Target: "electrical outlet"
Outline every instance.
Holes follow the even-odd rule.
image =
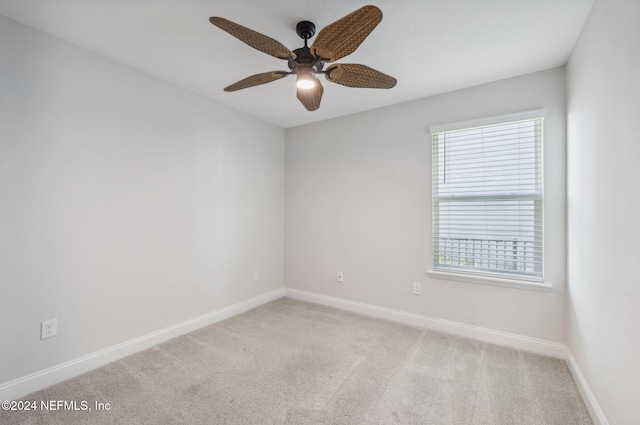
[[[420,295],[421,293],[421,284],[418,282],[413,282],[413,294],[416,295]]]
[[[336,280],[338,282],[344,282],[344,276],[342,271],[337,271],[337,275]]]
[[[254,282],[259,280],[259,276],[258,271],[254,271],[253,274],[253,280]]]
[[[56,335],[57,333],[57,319],[54,319],[50,320],[41,322],[41,339],[44,339],[52,337]]]

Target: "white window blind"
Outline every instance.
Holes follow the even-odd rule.
[[[497,123],[491,119],[491,124],[448,130],[432,129],[433,177],[432,195],[433,207],[433,269],[539,281],[543,279],[543,123],[542,110],[522,115],[502,117],[505,121]]]

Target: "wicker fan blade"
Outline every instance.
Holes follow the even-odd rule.
[[[320,105],[323,93],[323,88],[320,82],[317,78],[313,78],[316,85],[310,89],[305,89],[297,88],[297,97],[300,101],[305,107],[309,111],[313,111],[318,109]]]
[[[373,5],[363,7],[322,29],[317,36],[311,47],[311,52],[317,57],[321,57],[326,62],[333,62],[355,51],[382,19],[382,11]]]
[[[287,59],[291,56],[296,57],[288,48],[279,42],[267,36],[228,20],[220,17],[210,17],[210,22],[216,26],[227,32],[241,41],[254,48],[277,58],[283,59]]]
[[[363,65],[357,64],[336,64],[327,68],[325,75],[327,80],[344,86],[358,88],[376,88],[389,89],[395,86],[397,82],[395,78]]]
[[[224,91],[229,92],[235,91],[259,85],[275,81],[284,77],[290,73],[283,71],[271,71],[273,72],[268,72],[254,75],[250,76],[231,85],[225,88]]]

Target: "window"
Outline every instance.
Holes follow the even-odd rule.
[[[533,111],[484,120],[431,128],[432,144],[433,266],[435,271],[470,274],[482,277],[537,281],[543,281],[543,121],[544,111]]]

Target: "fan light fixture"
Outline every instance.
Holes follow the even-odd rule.
[[[314,75],[310,68],[298,68],[296,73],[297,75],[296,86],[301,89],[310,89],[315,87]]]

